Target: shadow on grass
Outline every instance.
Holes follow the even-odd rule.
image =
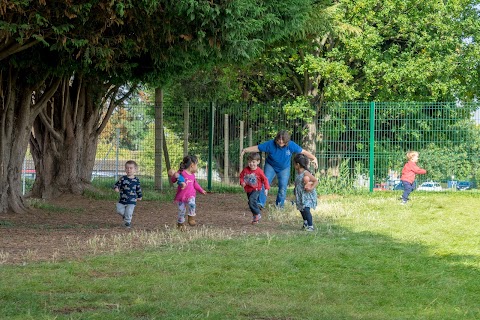
[[[430,248],[419,244],[399,242],[388,237],[367,232],[357,233],[335,226],[327,232],[304,233],[300,231],[287,235],[266,235],[224,240],[196,240],[184,246],[164,246],[151,250],[131,252],[119,255],[95,257],[84,261],[53,264],[36,264],[24,267],[5,267],[0,270],[1,301],[0,312],[6,317],[29,315],[35,317],[61,317],[88,319],[132,319],[136,318],[161,319],[431,319],[480,319],[480,273],[478,269],[478,256],[435,255]]]

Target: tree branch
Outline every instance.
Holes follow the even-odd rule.
[[[303,95],[306,96],[308,95],[309,89],[310,87],[309,74],[307,69],[305,69],[303,73]],[[299,49],[299,55],[301,59],[303,66],[305,63],[305,55],[302,49]]]
[[[60,78],[56,78],[52,83],[49,88],[46,89],[39,100],[33,105],[32,110],[32,115],[36,115],[45,107],[47,103],[55,93],[61,81],[61,79]]]
[[[132,93],[138,89],[138,84],[136,84],[131,86],[129,91],[121,98],[117,100],[114,99],[115,94],[111,91],[109,92],[114,96],[110,98],[110,101],[108,109],[103,119],[101,124],[98,128],[97,130],[97,134],[99,134],[103,131],[109,120],[114,110],[119,104],[123,103],[126,99],[130,97]],[[119,87],[115,90],[118,92]]]
[[[31,40],[26,42],[23,44],[21,44],[15,41],[10,41],[10,44],[5,45],[1,47],[0,54],[0,61],[7,58],[11,55],[18,53],[27,49],[39,43],[39,41],[35,39],[31,39]]]
[[[41,118],[42,123],[53,138],[62,143],[63,142],[63,138],[62,135],[59,134],[51,124],[49,120],[45,114],[45,110],[42,110],[39,114],[40,120]]]
[[[79,76],[78,84],[76,94],[74,106],[74,114],[72,120],[75,124],[76,123],[78,114],[79,103],[80,99],[80,95],[82,90],[83,82],[83,77],[81,76]]]

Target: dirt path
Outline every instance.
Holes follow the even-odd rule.
[[[52,205],[50,210],[34,209],[29,214],[14,214],[10,213],[0,214],[0,264],[22,264],[37,261],[53,261],[80,258],[92,252],[92,245],[88,245],[89,241],[101,239],[114,241],[115,237],[131,233],[135,234],[162,231],[175,227],[176,219],[176,205],[172,203],[161,203],[154,201],[142,201],[137,205],[132,222],[133,226],[130,230],[121,226],[121,218],[115,212],[115,201],[94,200],[78,196],[64,196],[58,199],[47,202]],[[213,194],[197,197],[197,218],[198,226],[189,229],[194,230],[205,228],[224,230],[233,234],[244,234],[273,231],[279,227],[273,222],[263,218],[260,225],[250,225],[251,214],[248,208],[245,194]]]

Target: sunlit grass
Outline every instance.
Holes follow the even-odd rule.
[[[476,208],[480,207],[480,197],[474,193],[413,193],[407,206],[400,205],[399,193],[385,193],[345,196],[321,196],[317,208],[313,213],[316,232],[300,232],[301,220],[299,212],[289,203],[284,209],[268,208],[264,218],[277,223],[279,232],[270,231],[250,236],[224,229],[198,228],[183,232],[167,228],[153,232],[135,231],[120,235],[98,236],[81,244],[80,239],[70,241],[68,245],[84,247],[90,257],[82,260],[58,262],[52,256],[52,263],[36,263],[23,266],[1,266],[0,271],[0,313],[4,319],[377,319],[480,319],[480,242],[480,222]]]

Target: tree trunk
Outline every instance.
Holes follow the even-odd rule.
[[[302,148],[309,151],[310,152],[315,155],[316,151],[316,139],[317,131],[316,124],[315,120],[311,122],[310,122],[305,125],[306,129],[306,133],[303,137],[302,144]],[[313,118],[316,119],[316,116]]]
[[[46,104],[55,91],[58,85],[58,81],[51,83],[48,87],[44,87],[45,79],[40,80],[34,87],[25,83],[21,80],[27,77],[20,74],[11,67],[8,72],[0,73],[0,103],[1,107],[0,120],[1,127],[0,134],[0,212],[12,211],[16,213],[22,213],[28,210],[21,193],[21,172],[31,130],[34,119]]]
[[[73,81],[69,78],[64,78],[53,98],[35,120],[30,142],[31,151],[37,174],[32,190],[32,196],[42,198],[52,198],[64,193],[82,194],[85,188],[90,185],[90,180],[94,165],[99,131],[98,133],[99,122],[101,115],[97,108],[96,98],[98,95],[89,86],[84,84],[81,77],[74,77]]]
[[[94,167],[98,140],[99,137],[119,100],[114,99],[120,87],[99,84],[93,79],[86,80],[82,76],[77,75],[64,78],[53,98],[47,106],[36,118],[30,140],[31,151],[37,173],[32,190],[32,196],[47,199],[63,194],[82,194],[86,188],[91,187],[91,175]],[[122,98],[124,99],[130,95],[131,91]]]

